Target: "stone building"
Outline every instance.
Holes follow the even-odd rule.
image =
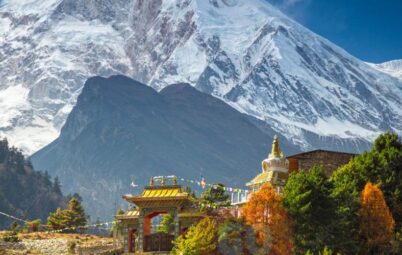
[[[316,165],[321,165],[323,166],[328,177],[338,168],[343,165],[347,164],[356,154],[341,152],[332,151],[324,150],[315,150],[288,156],[287,159],[289,163],[289,173],[294,171],[307,170]]]
[[[231,202],[237,213],[241,211],[241,206],[248,201],[249,198],[252,193],[257,191],[264,183],[271,183],[280,193],[282,188],[286,183],[289,173],[296,171],[307,170],[316,165],[322,165],[324,168],[327,176],[331,176],[332,172],[341,166],[347,164],[356,154],[342,152],[323,150],[320,149],[296,154],[285,158],[283,154],[280,150],[279,142],[277,136],[275,136],[273,142],[271,152],[266,159],[262,160],[262,172],[249,182],[245,184],[251,189],[243,193],[232,193]]]

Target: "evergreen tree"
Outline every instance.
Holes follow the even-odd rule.
[[[389,209],[386,204],[384,198],[382,191],[377,186],[369,182],[366,184],[364,189],[361,194],[361,207],[359,211],[360,219],[360,233],[363,243],[363,247],[367,247],[367,254],[383,254],[385,251],[390,250],[391,243],[394,238],[394,227],[395,223]]]
[[[63,232],[77,232],[77,230],[83,230],[87,224],[87,217],[83,208],[80,201],[73,197],[69,202],[69,206],[67,210],[62,210],[58,208],[55,213],[51,213],[48,218],[48,226],[52,229],[67,229]]]
[[[63,193],[61,191],[61,185],[58,177],[57,176],[54,178],[53,185],[53,191],[59,194]]]
[[[49,186],[52,184],[50,175],[49,175],[48,171],[45,171],[43,176],[44,178],[44,182]]]
[[[227,218],[224,223],[219,226],[218,233],[218,248],[219,254],[225,255],[242,254],[247,255],[251,255],[266,254],[266,251],[263,246],[257,245],[256,239],[256,235],[254,229],[249,225],[245,224],[243,218],[238,219],[232,218]]]
[[[75,194],[69,194],[68,193],[67,198],[69,202],[72,198],[74,198],[80,202],[81,204],[83,201],[83,200],[81,196],[77,193],[73,193]]]
[[[173,212],[169,212],[169,213],[163,216],[161,223],[158,227],[158,232],[167,233],[173,233],[175,228],[174,220],[174,213]]]
[[[9,152],[9,147],[7,139],[4,138],[4,139],[0,141],[0,162],[5,162],[8,156]]]
[[[204,210],[210,210],[222,207],[227,207],[230,203],[229,199],[229,195],[225,190],[225,186],[222,184],[216,184],[207,188],[207,189],[201,196],[201,208]]]
[[[367,182],[376,183],[383,192],[386,202],[392,213],[396,225],[396,229],[400,229],[402,225],[402,144],[397,135],[390,133],[386,133],[379,136],[375,141],[372,150],[355,157],[347,164],[335,171],[331,179],[334,186],[333,195],[336,200],[337,205],[338,223],[340,233],[338,233],[339,245],[341,249],[341,253],[356,252],[360,249],[358,237],[359,225],[359,218],[356,216],[360,207],[360,192],[364,187]]]
[[[53,185],[50,179],[40,172],[34,170],[29,159],[25,159],[21,151],[15,148],[10,148],[6,139],[0,140],[0,211],[6,212],[21,218],[26,218],[46,220],[49,212],[55,211],[57,207],[62,207],[66,206],[66,201],[62,194],[53,191]],[[0,220],[0,228],[4,228],[11,223],[9,219]]]
[[[53,230],[57,230],[62,229],[66,227],[64,223],[64,216],[63,212],[61,208],[57,208],[56,212],[52,213],[50,213],[47,220],[47,224],[49,228]]]
[[[63,211],[65,218],[64,216],[65,221],[65,225],[70,228],[81,227],[81,229],[85,229],[82,227],[87,225],[87,217],[83,208],[80,201],[79,202],[76,198],[72,198],[69,202],[69,208]]]
[[[326,245],[334,246],[337,221],[335,211],[335,204],[333,198],[331,197],[332,185],[327,178],[324,170],[322,166],[313,166],[310,170],[306,171],[295,172],[291,174],[284,188],[284,205],[288,210],[294,222],[294,232],[295,250],[296,254],[304,254],[309,250],[316,254],[323,250]]]

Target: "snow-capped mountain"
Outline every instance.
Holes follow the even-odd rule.
[[[0,9],[0,135],[9,137],[12,143],[25,148],[26,152],[33,152],[56,138],[87,78],[96,75],[124,74],[148,84],[159,90],[172,83],[187,82],[202,91],[223,99],[237,110],[262,120],[297,144],[307,148],[315,146],[309,137],[326,137],[338,139],[357,139],[371,141],[379,131],[390,130],[402,133],[402,82],[370,65],[355,58],[340,48],[290,19],[263,0],[90,0],[86,1],[64,0],[4,0]]]
[[[402,81],[402,60],[391,60],[393,61],[389,61],[379,64],[372,64],[370,63],[371,66],[381,71],[399,79]]]

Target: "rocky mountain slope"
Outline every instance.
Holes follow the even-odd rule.
[[[61,194],[60,183],[53,182],[49,179],[49,175],[35,171],[31,163],[25,159],[21,152],[17,149],[9,146],[7,140],[0,140],[0,211],[13,216],[31,220],[40,219],[45,223],[50,212],[54,212],[59,207],[63,208],[67,205],[68,199]],[[0,229],[8,228],[13,220],[0,214]]]
[[[46,169],[59,176],[67,192],[79,192],[92,216],[110,217],[114,211],[115,203],[122,204],[121,195],[130,192],[139,192],[129,187],[132,180],[141,186],[149,183],[150,176],[173,175],[191,179],[199,179],[202,174],[209,182],[221,182],[241,186],[260,171],[260,162],[267,154],[271,147],[274,131],[269,134],[260,130],[247,117],[220,100],[198,91],[187,84],[178,84],[167,87],[158,93],[150,87],[123,76],[113,76],[107,79],[96,77],[88,80],[75,106],[62,130],[59,138],[32,156],[32,162],[39,169]],[[280,136],[281,147],[287,155],[294,153],[297,149]]]
[[[386,62],[379,64],[369,64],[373,67],[381,71],[399,79],[402,81],[402,60],[393,60],[391,61]]]
[[[343,144],[345,148],[363,149],[360,145],[369,143],[378,132],[388,129],[402,134],[402,82],[395,78],[355,58],[335,45],[308,30],[287,17],[263,0],[90,0],[86,1],[64,0],[47,0],[38,2],[33,0],[4,0],[0,8],[0,134],[8,136],[14,144],[23,145],[27,153],[35,151],[55,139],[75,102],[87,77],[98,75],[124,74],[143,82],[159,90],[172,83],[186,82],[202,91],[224,100],[237,110],[261,120],[305,149],[324,146],[322,141]]]

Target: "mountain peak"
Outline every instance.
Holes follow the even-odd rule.
[[[123,74],[149,85],[158,92],[170,84],[187,83],[201,91],[223,100],[241,112],[266,122],[304,148],[313,148],[310,134],[328,138],[343,139],[362,139],[369,142],[380,132],[387,130],[402,133],[401,117],[402,83],[382,70],[358,60],[340,48],[297,23],[263,0],[147,0],[115,1],[103,0],[88,2],[68,0],[46,0],[34,7],[32,0],[8,1],[0,9],[0,109],[7,109],[7,113],[0,117],[0,135],[9,137],[11,142],[32,152],[55,139],[82,90],[86,79],[93,76],[108,77],[115,74]],[[39,12],[39,14],[24,16],[22,12]],[[22,95],[17,100],[9,95]],[[21,63],[16,69],[15,63]]]
[[[169,86],[160,93],[152,92],[152,98],[147,94],[153,89],[138,91],[144,87],[127,78],[113,77],[108,79],[100,78],[90,78],[91,83],[98,82],[103,83],[96,86],[92,84],[88,87],[97,88],[97,97],[93,96],[92,91],[82,93],[57,139],[31,157],[33,164],[39,169],[48,169],[59,176],[68,192],[79,192],[89,207],[91,215],[109,217],[112,213],[107,205],[114,202],[117,195],[127,193],[131,179],[144,186],[151,176],[166,175],[176,175],[185,178],[195,178],[201,173],[209,180],[216,182],[228,182],[240,185],[248,179],[250,171],[258,171],[260,162],[273,136],[272,132],[263,132],[244,115],[238,112],[222,101],[184,84]],[[296,152],[297,148],[284,139],[282,143],[284,150],[288,153]],[[130,82],[125,85],[118,81]],[[176,92],[168,96],[166,92]],[[117,89],[110,90],[113,86]],[[91,191],[86,187],[92,187]]]
[[[370,63],[368,64],[375,68],[381,71],[399,79],[402,81],[402,59],[396,59],[398,60],[393,60],[378,64],[374,64]]]

